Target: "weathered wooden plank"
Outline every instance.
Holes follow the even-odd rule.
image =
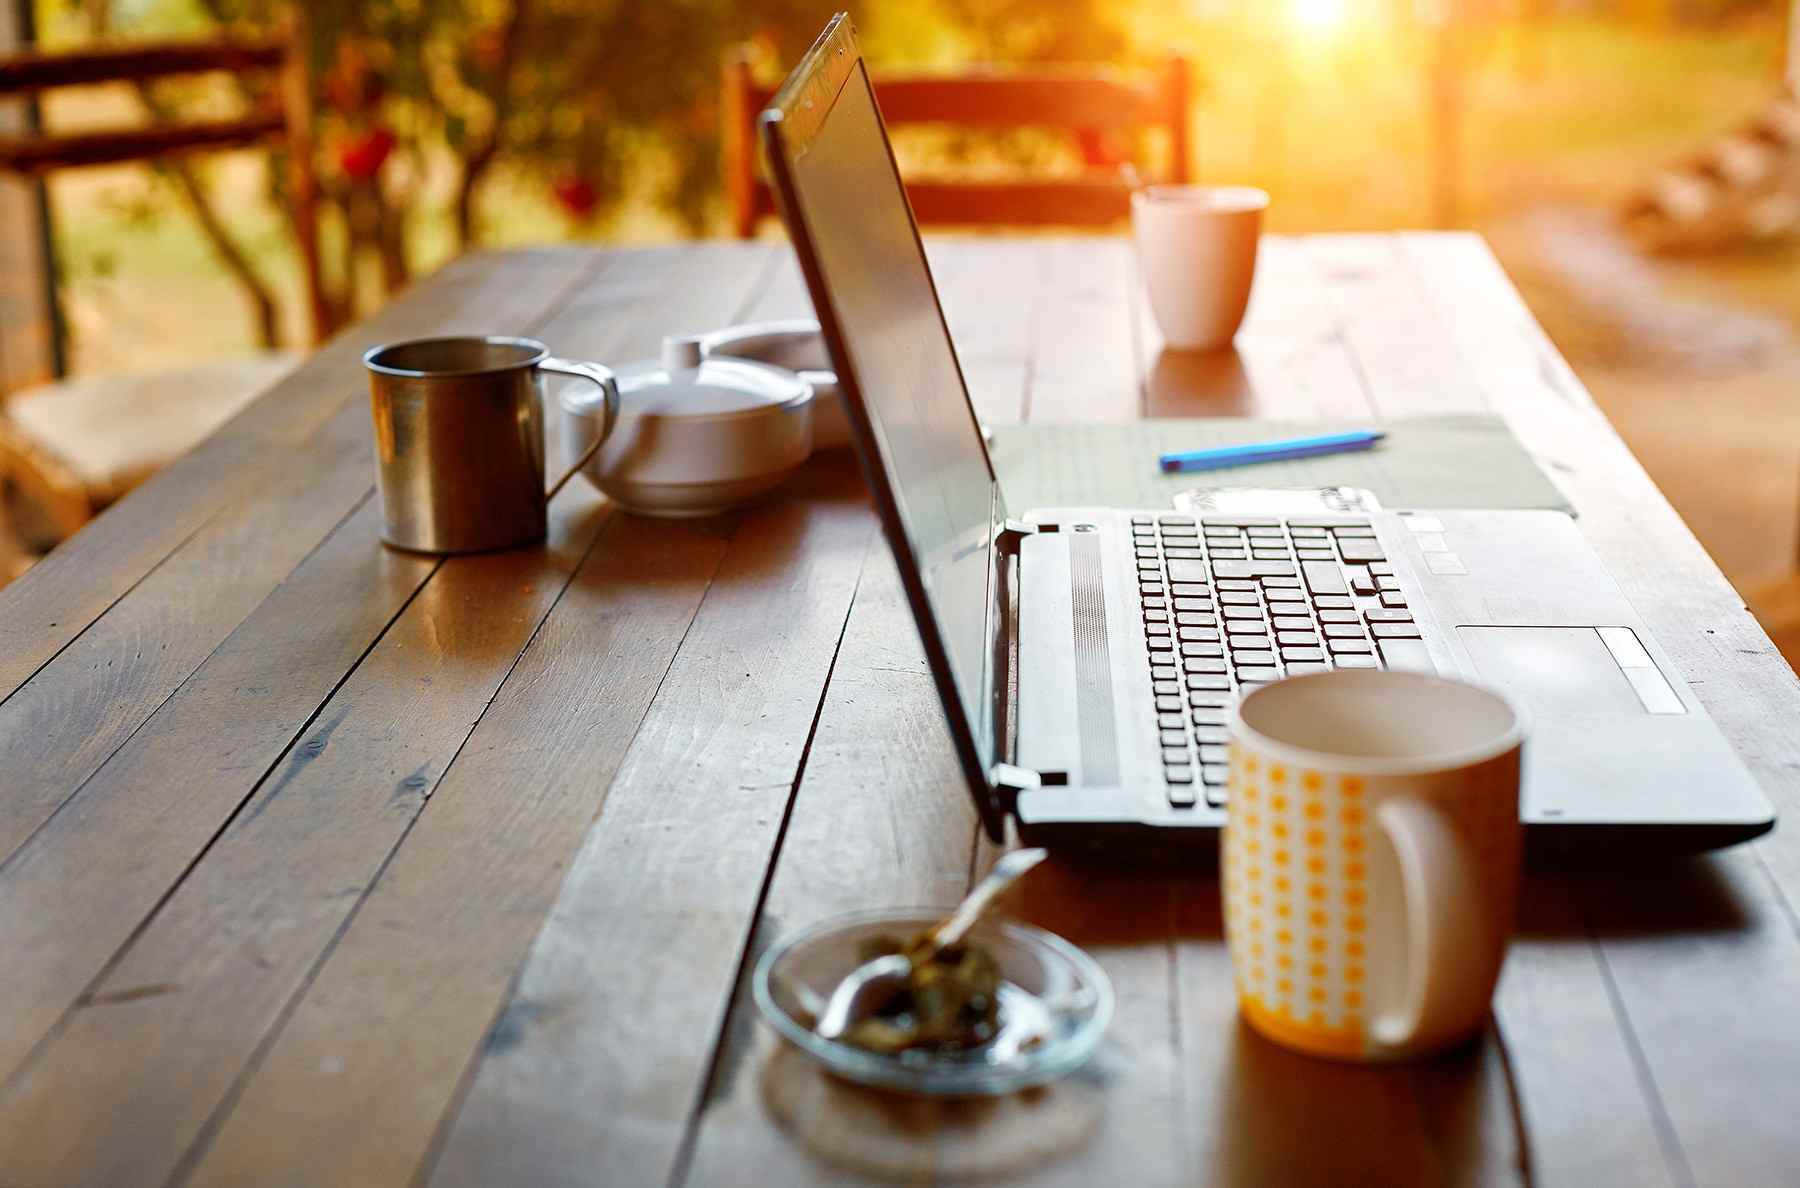
[[[0,593],[0,700],[11,694],[177,550],[210,519],[266,491],[273,472],[294,466],[296,453],[364,389],[359,354],[372,343],[437,333],[524,332],[571,286],[598,265],[594,255],[564,250],[462,260],[400,297],[370,321],[345,331],[198,447],[120,501]]]
[[[786,500],[747,515],[647,718],[627,710],[635,737],[616,782],[610,779],[622,739],[594,725],[591,696],[543,704],[529,694],[544,678],[522,670],[509,684],[534,711],[501,713],[504,691],[446,782],[409,840],[299,1006],[197,1171],[200,1182],[234,1182],[246,1167],[283,1166],[296,1182],[390,1180],[412,1173],[491,1023],[483,1069],[516,1090],[505,1095],[516,1140],[478,1153],[485,1161],[536,1163],[564,1144],[597,1141],[595,1102],[583,1092],[578,1122],[554,1084],[564,1072],[581,1079],[621,1074],[600,1092],[618,1105],[606,1145],[621,1148],[633,1133],[627,1083],[651,1094],[698,1088],[687,1047],[703,1054],[729,990],[751,905],[776,831],[871,528],[847,464],[814,467]],[[507,1002],[516,967],[607,784],[606,806],[538,943],[536,956]],[[641,970],[673,958],[697,992],[670,996],[659,978],[590,978],[589,960]],[[577,641],[555,634],[572,613],[591,614],[566,600],[539,638],[545,664],[594,663]],[[585,815],[536,800],[539,784],[584,789]],[[696,1027],[647,1025],[663,1010],[707,1015]],[[525,738],[545,747],[543,764],[519,754]],[[517,1091],[520,1078],[550,1088],[551,1098]],[[460,775],[469,791],[446,801],[446,790]],[[631,1058],[594,1060],[621,1042]],[[321,1073],[320,1060],[343,1058],[343,1072]],[[605,733],[609,749],[595,753],[586,736]],[[560,748],[542,741],[573,734]]]
[[[989,424],[1013,424],[1022,419],[1031,357],[1035,282],[1044,260],[1044,240],[946,237],[928,240],[928,251],[946,320],[978,418]]]
[[[856,596],[768,892],[757,920],[754,945],[715,1056],[696,1131],[687,1184],[737,1184],[752,1166],[763,1183],[801,1183],[820,1177],[816,1160],[843,1153],[839,1115],[828,1105],[789,1134],[773,1124],[763,1098],[772,1076],[784,1094],[796,1094],[795,1079],[835,1100],[841,1093],[808,1064],[789,1074],[774,1034],[758,1020],[748,992],[747,971],[763,948],[833,915],[855,910],[955,902],[967,889],[977,820],[949,741],[938,699],[891,555],[877,542]],[[930,1161],[935,1149],[925,1144],[919,1159]]]
[[[1399,259],[1397,242],[1391,236],[1346,234],[1307,236],[1301,242],[1312,267],[1312,286],[1323,294],[1357,363],[1373,411],[1383,417],[1486,410],[1490,402],[1474,376],[1457,364],[1458,357]]]
[[[383,553],[374,536],[374,508],[305,588],[283,589],[251,618],[223,663],[202,665],[175,714],[153,718],[78,801],[83,810],[36,839],[34,876],[1,885],[26,922],[49,960],[21,962],[19,976],[34,975],[31,994],[14,997],[7,1020],[24,1025],[67,1003],[219,827],[316,710],[332,728],[311,743],[336,735],[330,764],[302,747],[274,783],[316,815],[329,813],[329,795],[304,791],[312,780],[351,800],[373,794],[345,774],[359,772],[390,790],[378,753],[401,737],[431,752],[420,770],[447,765],[524,640],[483,653],[482,646],[536,623],[598,527],[589,514],[597,497],[579,483],[559,498],[559,525],[576,535],[558,550],[522,549],[490,558],[455,558],[402,621],[402,636],[372,656],[376,677],[355,679],[322,711],[319,704],[432,568],[415,560],[412,582],[375,613],[374,600],[331,597],[333,582],[355,591],[354,575]],[[701,251],[657,264],[630,256],[582,291],[544,331],[562,350],[611,357],[649,352],[672,315],[728,319],[760,270],[760,254],[735,249],[712,257]],[[137,1007],[136,1014],[172,1013],[163,1041],[191,1056],[216,1084],[209,1098],[160,1104],[185,1109],[193,1125],[159,1137],[156,1154],[141,1145],[79,1151],[152,1176],[181,1150],[319,953],[304,951],[304,936],[290,936],[294,968],[263,967],[263,1002],[244,984],[233,1013],[215,996],[199,1016],[182,1012],[209,999],[200,985],[179,999]],[[258,900],[248,926],[203,893],[178,898],[174,917],[137,947],[140,967],[183,963],[182,953],[158,953],[155,939],[166,934],[178,951],[199,935],[222,930],[227,944],[271,915]],[[288,869],[270,862],[264,894],[278,902],[311,899],[309,888],[283,887],[273,870],[350,885],[370,877],[387,850],[378,847],[364,871],[352,855],[327,853]],[[120,1096],[161,1083],[166,1074],[153,1050],[145,1068],[122,1063],[108,1075],[108,1090]],[[244,666],[299,675],[263,689],[265,697],[244,696]],[[59,886],[67,869],[103,869],[130,858],[110,879],[80,882],[74,895]],[[182,775],[210,766],[221,769],[207,797],[183,792]],[[66,1060],[77,1069],[94,1067],[78,1034]],[[350,404],[341,415],[366,440],[366,412]],[[253,843],[288,853],[266,825]],[[156,820],[158,845],[143,845],[142,820]],[[365,446],[355,452],[358,482],[369,481]],[[198,1016],[208,1023],[201,1037],[180,1029]],[[326,896],[326,904],[347,915],[356,905]],[[421,683],[432,688],[428,700],[404,696]],[[380,830],[364,830],[357,840],[377,846]],[[320,922],[322,948],[337,926]],[[425,637],[408,646],[407,630],[425,630]]]
[[[1598,878],[1579,898],[1596,934],[1606,976],[1647,1084],[1675,1179],[1726,1183],[1778,1179],[1800,1156],[1794,1132],[1780,1123],[1800,1098],[1800,1032],[1770,1022],[1787,1017],[1800,985],[1800,937],[1796,936],[1794,904],[1800,901],[1800,847],[1791,830],[1779,830],[1756,843],[1680,868]],[[1572,499],[1584,533],[1781,812],[1800,811],[1800,739],[1788,725],[1800,717],[1800,684],[1718,570],[1604,420],[1532,318],[1490,253],[1477,237],[1404,237],[1399,247],[1461,358],[1521,440]],[[1562,1108],[1527,1099],[1528,1114]],[[1546,1069],[1538,1091],[1559,1084]]]
[[[690,1110],[698,1100],[763,884],[874,528],[846,459],[821,464],[810,507],[791,505],[747,520],[634,746],[527,962],[500,1025],[509,1042],[488,1045],[431,1179],[441,1183],[574,1183],[601,1176],[620,1182],[662,1182],[670,1173]],[[608,977],[621,965],[660,970],[656,979]]]
[[[1129,293],[1131,263],[1125,246],[1114,238],[1044,240],[1038,249],[1043,253],[1032,292],[1031,346],[1024,420],[1037,421],[1125,421],[1141,416],[1141,394],[1137,378]]]
[[[160,708],[152,725],[131,740],[111,764],[0,872],[0,942],[12,956],[0,970],[0,1078],[12,1074],[274,763],[298,730],[432,570],[432,561],[389,553],[373,545],[378,509],[368,505],[299,568]],[[207,747],[215,727],[237,745],[220,749]]]
[[[0,863],[5,863],[84,783],[368,494],[372,481],[366,410],[347,404],[322,433],[289,455],[289,468],[268,478],[262,496],[212,521],[0,707],[0,754],[5,755],[6,795],[0,802]],[[11,863],[0,867],[0,878],[10,881]]]
[[[605,518],[602,498],[583,485],[570,485],[557,498],[552,535],[545,547],[448,560],[320,710],[300,740],[111,968],[91,985],[55,1037],[12,1084],[0,1108],[0,1141],[10,1173],[31,1182],[161,1184],[168,1175],[399,844],[511,666],[585,556]],[[117,910],[120,898],[138,906],[149,900],[117,866],[156,855],[131,852],[89,800],[77,836],[61,850],[65,868],[86,859],[110,893],[78,921],[60,906],[39,909],[36,917],[89,950],[116,942],[118,928],[143,912]],[[218,686],[208,681],[180,719],[155,762],[133,763],[136,779],[118,791],[116,811],[149,816],[148,790],[181,786],[180,774],[242,757],[258,768],[274,763],[240,741],[224,750],[202,721],[235,716],[206,695]],[[376,515],[363,514],[331,545],[333,552],[379,553]],[[160,827],[184,865],[191,848],[165,814],[199,812],[194,795],[165,810]],[[284,745],[298,723],[269,704],[259,722]],[[264,673],[282,659],[271,649],[272,624],[251,658]],[[254,776],[203,782],[234,802]],[[227,809],[210,804],[191,835],[205,839]],[[41,945],[24,949],[22,965],[47,968]],[[348,603],[349,584],[336,580],[331,602]],[[19,895],[7,895],[8,906],[30,907]],[[308,688],[307,709],[322,695]],[[294,622],[305,607],[289,603]]]
[[[623,516],[589,557],[440,782],[420,818],[274,1037],[192,1154],[189,1183],[401,1183],[409,1175],[491,1019],[564,870],[598,807],[728,545],[716,524],[674,524]]]
[[[1372,412],[1365,383],[1341,335],[1337,317],[1314,280],[1303,241],[1287,236],[1267,236],[1262,240],[1250,306],[1232,348],[1215,352],[1167,351],[1138,271],[1134,265],[1135,321],[1147,416],[1356,417]]]

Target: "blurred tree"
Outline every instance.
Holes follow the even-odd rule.
[[[795,61],[843,0],[308,0],[38,0],[42,4],[99,12],[96,23],[128,37],[192,27],[196,14],[214,26],[269,28],[296,17],[307,43],[316,88],[322,198],[340,250],[334,269],[340,315],[355,316],[410,277],[409,228],[429,184],[436,194],[447,164],[456,245],[466,250],[484,239],[481,187],[498,163],[539,182],[573,224],[592,223],[650,184],[660,202],[698,232],[711,222],[718,194],[718,65],[729,46],[753,43],[774,71]],[[1125,17],[1140,0],[934,0],[871,0],[863,17],[872,48],[882,41],[883,25],[949,24],[968,57],[986,60],[1106,59],[1121,53],[1129,43]],[[185,183],[182,188],[206,220],[204,193]]]

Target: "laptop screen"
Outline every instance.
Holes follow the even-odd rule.
[[[932,616],[985,771],[992,765],[993,743],[982,709],[990,657],[989,620],[994,517],[998,514],[995,480],[861,59],[853,58],[829,109],[787,159],[792,202],[830,308],[840,349],[867,420],[866,452],[872,444],[891,491],[893,510],[919,571],[927,606],[914,609]]]

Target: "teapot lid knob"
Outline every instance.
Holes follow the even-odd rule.
[[[663,369],[671,373],[696,369],[701,365],[703,359],[702,338],[698,336],[668,336],[663,339],[661,362]]]

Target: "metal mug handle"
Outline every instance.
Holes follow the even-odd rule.
[[[545,496],[546,501],[554,497],[570,479],[590,461],[610,435],[619,414],[620,397],[614,373],[603,364],[546,357],[537,365],[540,370],[583,379],[598,385],[603,393],[604,411],[601,431],[576,460],[557,480]]]

